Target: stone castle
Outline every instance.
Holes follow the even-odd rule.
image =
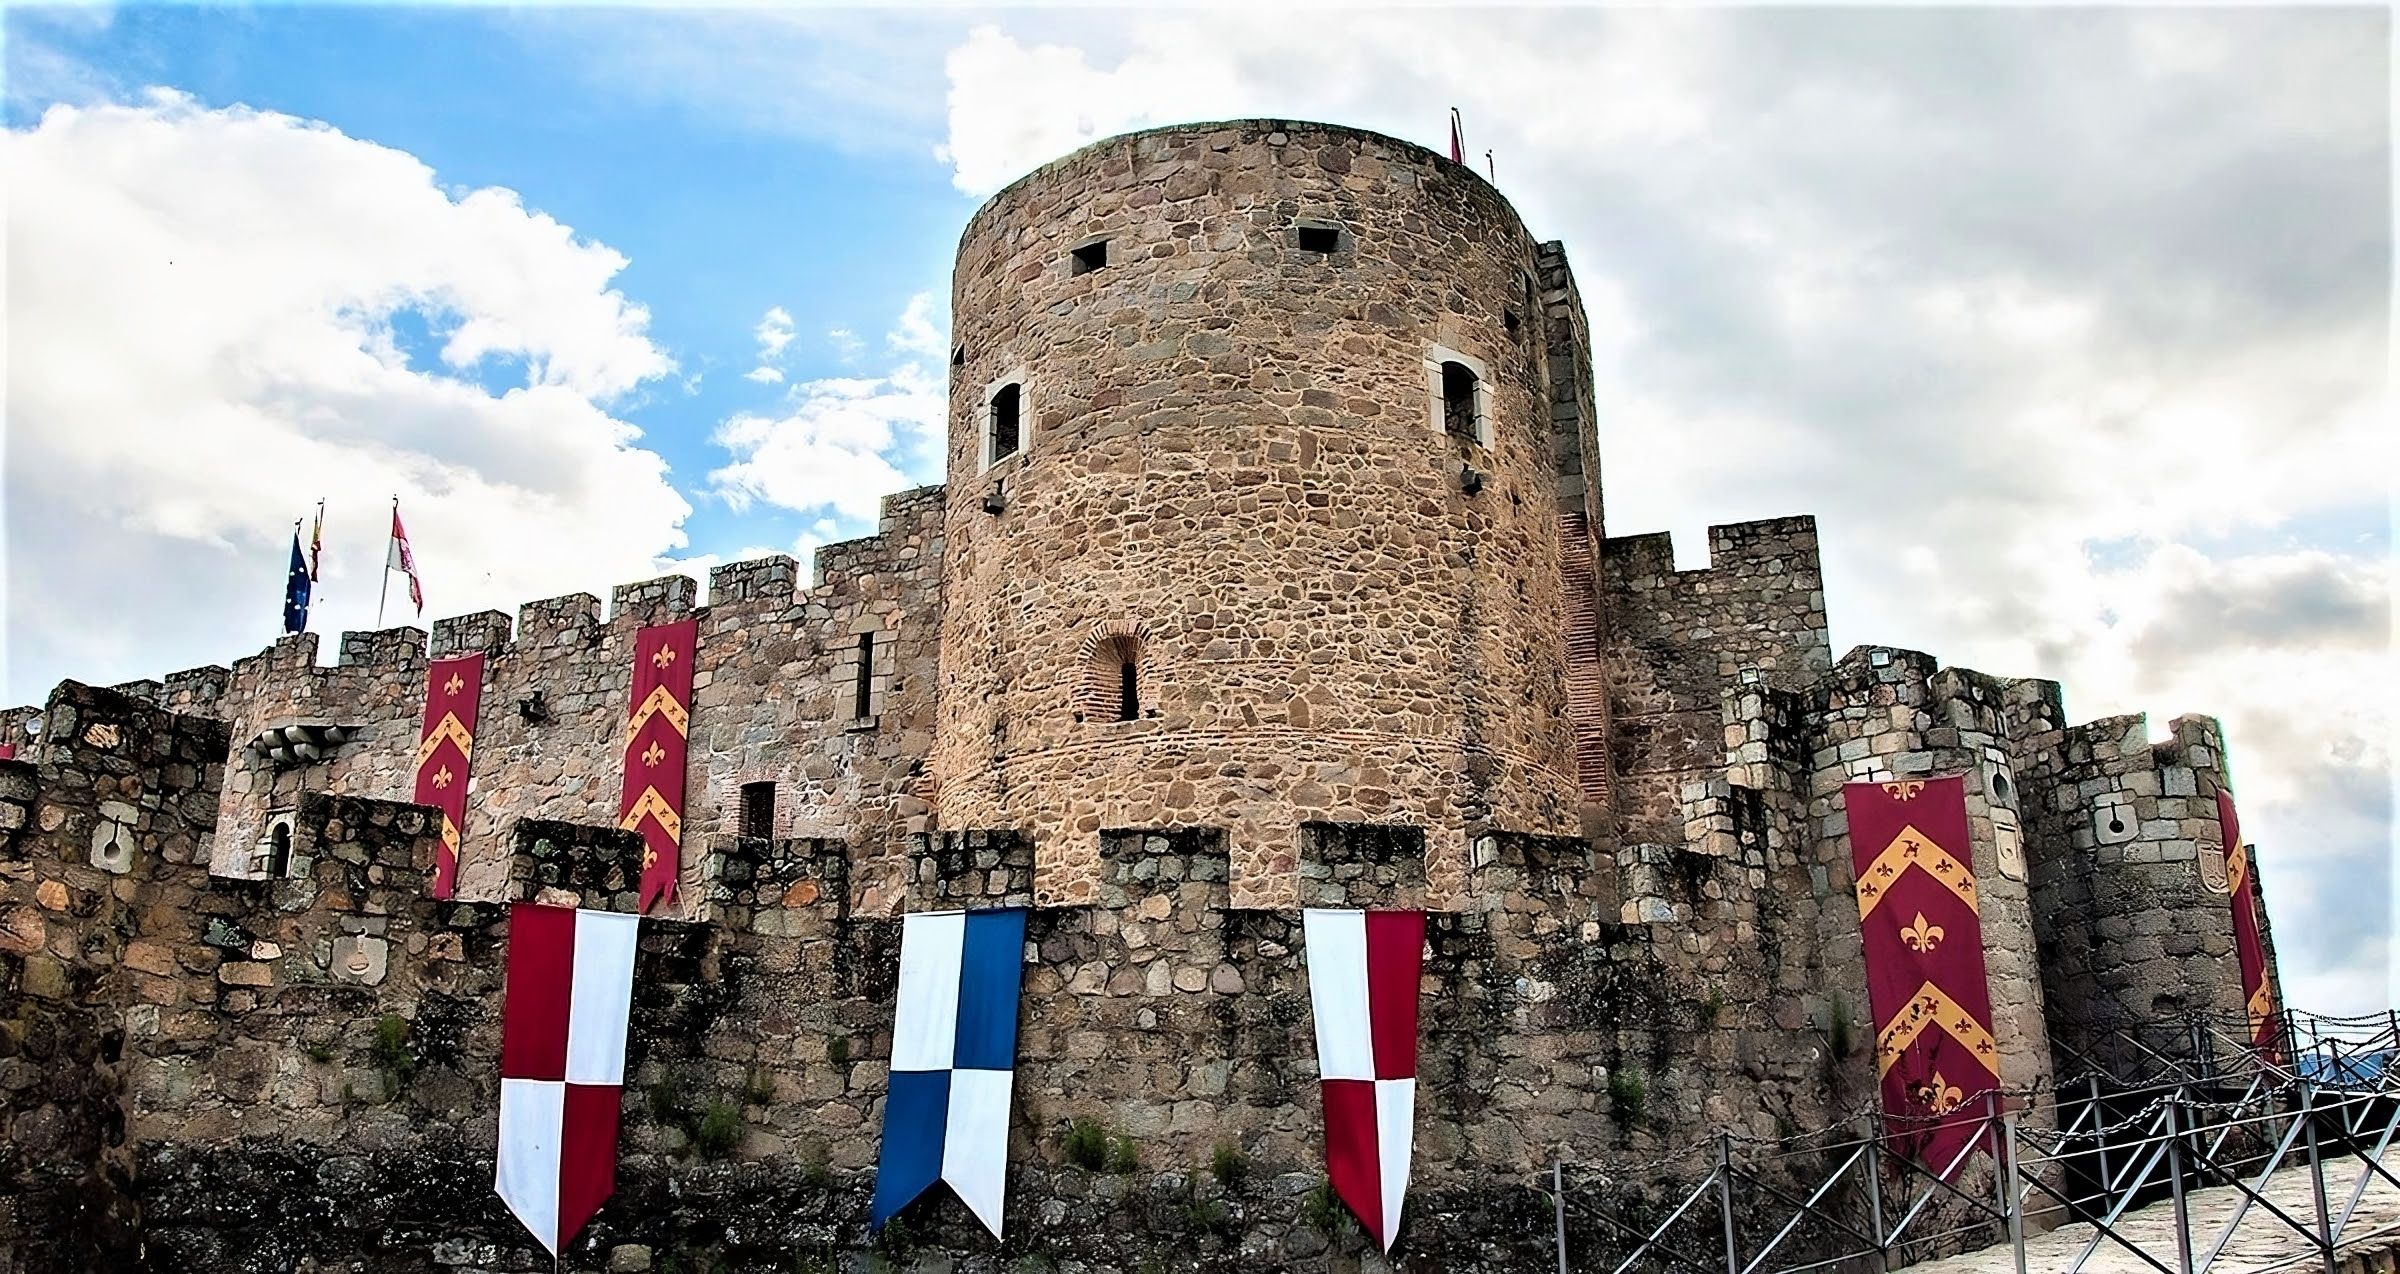
[[[1380,1268],[1322,1204],[1322,1150],[1298,909],[1321,904],[1429,909],[1415,1185],[1396,1263],[1414,1269],[1546,1269],[1549,1209],[1530,1188],[1550,1164],[1648,1160],[1726,1127],[1766,1137],[1856,1111],[1875,1091],[1843,782],[1965,774],[2004,1083],[2039,1089],[2067,1053],[2131,1021],[2243,1010],[2213,791],[2228,781],[2218,726],[2186,716],[2156,745],[2138,716],[2069,725],[2056,682],[1986,676],[1901,649],[1831,650],[1813,518],[1712,527],[1708,568],[1678,571],[1666,535],[1607,535],[1585,318],[1562,245],[1537,241],[1482,176],[1412,144],[1344,127],[1262,120],[1154,129],[1097,143],[1018,180],[967,223],[955,268],[946,483],[887,497],[877,535],[819,550],[811,578],[782,556],[621,587],[406,628],[344,635],[331,665],[305,632],[237,662],[104,689],[72,682],[0,719],[15,758],[0,762],[0,1270],[536,1270],[548,1261],[490,1193],[506,901],[528,897],[631,911],[641,843],[615,819],[633,633],[645,623],[699,621],[681,883],[638,963],[619,1193],[566,1259],[571,1270],[862,1268],[902,913],[957,905],[1030,905],[1006,1248],[996,1248],[949,1198],[922,1203],[878,1257],[931,1269]],[[425,896],[439,818],[409,801],[429,657],[488,654],[457,900]],[[1100,1130],[1106,1164],[1064,1144],[1073,1126]]]

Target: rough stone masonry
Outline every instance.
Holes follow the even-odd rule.
[[[1966,774],[2004,1082],[2038,1086],[2063,1050],[2156,1014],[2242,1008],[2212,795],[2228,778],[2217,725],[2187,716],[2156,746],[2139,717],[2070,726],[2056,683],[1988,676],[1887,647],[1832,655],[1813,518],[1712,527],[1708,568],[1678,571],[1665,535],[1606,535],[1585,319],[1562,245],[1537,241],[1483,178],[1422,148],[1346,127],[1262,120],[1156,129],[1095,143],[1002,190],[966,226],[955,270],[946,484],[888,496],[876,536],[819,550],[810,576],[781,556],[655,581],[382,632],[345,634],[329,666],[306,633],[233,663],[105,689],[72,682],[0,719],[16,758],[0,762],[0,1270],[533,1271],[549,1264],[491,1194],[505,902],[521,897],[630,910],[642,844],[614,824],[632,640],[644,623],[699,620],[681,891],[641,940],[619,1193],[564,1261],[570,1270],[1382,1268],[1326,1199],[1299,909],[1315,904],[1429,909],[1414,1194],[1395,1263],[1414,1270],[1547,1268],[1549,1163],[1644,1164],[1728,1128],[1768,1137],[1854,1109],[1874,1091],[1843,782]],[[937,1196],[870,1250],[864,1228],[885,1080],[900,916],[914,908],[1030,905],[1006,1247]],[[426,897],[439,817],[409,802],[428,659],[487,654],[458,899]],[[315,756],[252,746],[297,728]]]

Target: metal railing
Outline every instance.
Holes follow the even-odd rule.
[[[2391,1022],[2294,1016],[2274,1053],[2214,1048],[2181,1057],[2153,1048],[2148,1070],[2168,1077],[2138,1085],[2095,1074],[2036,1093],[1988,1094],[1967,1138],[1948,1163],[1928,1165],[1906,1151],[1925,1139],[1866,1112],[1829,1129],[1768,1142],[1724,1133],[1703,1145],[1632,1170],[1555,1163],[1548,1182],[1554,1203],[1559,1271],[1681,1270],[1707,1274],[1794,1274],[1823,1269],[1874,1274],[1939,1256],[2007,1244],[2019,1274],[2027,1270],[2026,1236],[2078,1221],[2092,1230],[2060,1270],[2074,1274],[2105,1249],[2125,1250],[2162,1274],[2206,1274],[2220,1267],[2246,1223],[2297,1234],[2304,1259],[2333,1272],[2337,1248],[2399,1227],[2362,1220],[2361,1205],[2377,1179],[2400,1188],[2384,1161],[2400,1128],[2400,1079],[2364,1059],[2390,1056],[2400,1035]],[[2304,1207],[2269,1192],[2274,1173],[2305,1166],[2312,1203]],[[2192,1210],[2191,1193],[2205,1187],[2230,1187],[2230,1209],[2220,1221]],[[1700,1174],[1689,1187],[1660,1187],[1658,1177],[1693,1172]],[[2140,1210],[2163,1202],[2170,1228]],[[2038,1105],[2051,1119],[2026,1121],[2022,1112]]]

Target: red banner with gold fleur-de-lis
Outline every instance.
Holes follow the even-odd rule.
[[[685,798],[687,743],[696,636],[696,620],[643,627],[637,635],[632,673],[631,713],[625,750],[620,827],[640,832],[645,842],[638,908],[647,914],[658,902],[672,899],[679,868],[679,849]]]
[[[2254,865],[2242,840],[2237,813],[2231,793],[2221,788],[2215,793],[2226,857],[2237,959],[2253,1046],[2270,1062],[2280,1062],[2278,1019],[2263,938]]]
[[[1844,788],[1871,1010],[1876,1028],[1876,1060],[1887,1130],[1905,1152],[1936,1171],[1951,1170],[1980,1129],[1988,1107],[1982,1095],[1999,1087],[1998,1063],[1962,777],[1949,777],[1846,784]]]
[[[415,773],[414,802],[441,810],[441,843],[430,888],[432,897],[449,900],[455,892],[469,785],[469,771],[486,658],[480,653],[431,661]]]

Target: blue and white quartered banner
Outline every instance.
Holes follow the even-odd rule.
[[[1012,908],[924,913],[905,916],[889,1085],[871,1221],[876,1229],[938,1180],[947,1184],[997,1239],[1001,1236],[1026,911]]]

